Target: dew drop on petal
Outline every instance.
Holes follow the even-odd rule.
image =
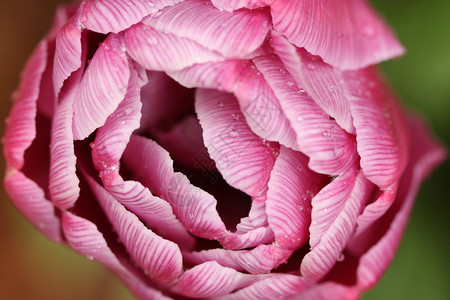
[[[342,262],[345,258],[344,254],[342,253],[338,256],[337,260],[338,262]]]
[[[221,101],[217,103],[217,107],[219,107],[220,108],[224,106],[223,101],[222,103]]]

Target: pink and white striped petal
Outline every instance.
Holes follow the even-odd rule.
[[[290,123],[282,110],[278,100],[275,96],[272,90],[265,79],[252,62],[248,62],[246,66],[242,71],[233,88],[233,92],[238,100],[241,110],[244,115],[247,122],[252,131],[262,138],[269,141],[276,141],[285,146],[294,150],[298,150],[296,139],[296,134],[292,128]]]
[[[48,49],[46,41],[41,41],[32,54],[27,63],[21,76],[21,82],[19,88],[13,95],[14,103],[10,112],[9,117],[5,120],[6,126],[5,133],[3,139],[3,151],[5,158],[7,167],[6,176],[8,176],[8,172],[13,172],[13,170],[20,170],[24,164],[24,156],[25,150],[29,147],[36,136],[36,126],[35,121],[37,110],[37,102],[39,95],[42,76],[47,64],[47,53]]]
[[[308,289],[312,285],[299,276],[287,274],[278,274],[274,273],[259,281],[245,288],[244,288],[220,298],[220,300],[239,300],[243,299],[252,300],[261,300],[284,299],[290,299]]]
[[[295,131],[297,138],[297,143],[300,150],[310,158],[309,167],[316,172],[324,174],[334,175],[338,175],[344,172],[353,165],[357,157],[355,141],[354,137],[347,133],[319,107],[311,97],[296,83],[294,79],[286,69],[280,59],[275,56],[261,56],[253,60],[257,68],[263,75],[272,89],[279,102],[283,112],[289,120],[292,127]]]
[[[412,116],[409,121],[411,143],[416,146],[410,148],[411,151],[409,164],[403,176],[395,202],[400,204],[395,210],[391,209],[388,213],[394,215],[392,222],[387,231],[380,240],[365,253],[360,259],[357,271],[357,285],[359,289],[364,290],[372,288],[379,280],[390,263],[398,247],[412,208],[413,203],[421,183],[431,171],[434,168],[446,158],[447,154],[443,146],[438,143],[434,137],[430,136],[429,131],[420,119]]]
[[[295,297],[291,298],[293,300],[322,300],[335,299],[356,300],[360,298],[361,292],[353,287],[349,287],[349,286],[330,281],[326,281],[317,284],[306,290]]]
[[[251,206],[248,217],[242,218],[240,222],[236,227],[236,234],[243,234],[255,229],[262,227],[267,227],[268,225],[266,211],[266,201],[267,197],[265,194],[264,196],[252,198]]]
[[[285,37],[274,31],[271,32],[272,41],[275,51],[280,57],[289,73],[291,74],[300,88],[305,90],[314,100],[330,117],[334,118],[339,125],[349,133],[354,133],[355,131],[352,120],[352,117],[348,102],[340,84],[339,77],[335,75],[335,70],[329,65],[325,63],[318,57],[312,55],[303,49],[298,48],[288,42]]]
[[[72,129],[73,113],[73,106],[74,100],[81,76],[81,70],[78,70],[73,76],[60,102],[56,107],[52,122],[50,150],[49,190],[50,197],[55,206],[63,210],[72,207],[80,195],[79,180],[76,174],[76,161],[77,159],[75,155]]]
[[[239,271],[246,271],[252,274],[265,274],[276,268],[286,261],[292,254],[294,250],[287,249],[275,242],[267,245],[261,244],[250,250],[229,250],[220,248],[195,252],[183,253],[186,260],[190,261],[192,263],[198,264],[210,261],[215,261],[223,266],[232,268]]]
[[[356,220],[368,198],[371,194],[371,184],[359,170],[358,174],[355,170],[353,174],[355,182],[350,196],[347,200],[344,206],[336,218],[322,236],[319,243],[303,258],[300,268],[301,273],[306,279],[315,280],[319,280],[325,276],[337,261],[349,240],[352,236],[356,226]],[[316,221],[312,218],[312,224]]]
[[[244,233],[228,233],[222,238],[218,240],[225,249],[234,250],[244,249],[248,248],[255,247],[261,244],[266,244],[274,242],[275,238],[273,231],[270,227],[259,227],[248,231]]]
[[[100,175],[107,191],[116,199],[130,211],[140,218],[150,229],[160,236],[176,243],[183,249],[190,250],[194,245],[194,239],[183,226],[183,224],[176,218],[170,205],[162,199],[151,194],[152,193],[139,182],[135,181],[124,181],[118,173],[118,170],[104,170]]]
[[[367,1],[359,0],[343,2],[339,0],[325,0],[321,1],[309,0],[284,0],[274,2],[271,7],[271,13],[275,30],[283,34],[292,43],[299,47],[303,47],[312,54],[321,56],[324,61],[340,69],[346,70],[363,68],[376,63],[399,56],[404,53],[404,49],[384,22],[373,10]]]
[[[267,183],[278,152],[278,146],[270,147],[264,145],[262,139],[252,132],[245,121],[235,97],[231,94],[219,92],[214,90],[198,89],[196,93],[196,99],[195,106],[198,117],[203,130],[203,137],[204,143],[211,157],[215,162],[217,168],[227,182],[231,186],[244,192],[253,197],[261,195],[267,188]]]
[[[228,294],[234,290],[247,286],[259,280],[259,277],[240,273],[233,269],[224,267],[213,261],[209,261],[189,269],[180,278],[178,282],[173,286],[171,290],[176,293],[184,296],[198,299],[203,298],[213,298],[222,296]]]
[[[7,170],[4,182],[5,189],[8,195],[15,206],[33,225],[38,230],[45,236],[51,240],[58,243],[62,242],[60,219],[57,217],[55,208],[51,202],[45,198],[44,191],[33,181],[25,176],[22,172],[12,169]]]
[[[319,243],[325,233],[329,230],[333,223],[337,219],[349,200],[355,188],[356,179],[355,172],[352,170],[337,177],[320,191],[312,200],[312,206],[311,217],[313,221],[309,229],[310,235],[310,243],[311,249],[314,249]]]
[[[197,42],[201,45],[209,49],[217,52],[228,58],[241,58],[246,56],[258,48],[264,41],[270,27],[269,15],[262,11],[256,11],[240,10],[232,13],[219,10],[208,2],[200,0],[187,0],[173,6],[165,8],[159,13],[149,16],[143,20],[143,23],[158,30],[164,31]]]
[[[112,32],[117,33],[141,21],[143,17],[156,12],[164,7],[176,4],[183,0],[137,0],[124,2],[119,0],[84,0],[80,7],[78,19],[82,26],[89,30],[105,34]]]
[[[104,125],[98,128],[94,142],[91,143],[92,153],[92,158],[95,168],[99,171],[118,168],[120,159],[133,131],[139,128],[140,123],[142,103],[140,97],[141,87],[147,83],[147,76],[144,70],[137,70],[134,68],[130,68],[130,79],[128,83],[127,91],[125,96],[116,109],[106,120]]]
[[[214,197],[201,189],[192,185],[184,174],[173,171],[173,162],[166,150],[161,147],[153,141],[143,137],[136,136],[132,136],[123,157],[122,161],[126,166],[143,185],[149,188],[152,193],[169,202],[176,216],[183,224],[188,231],[197,236],[209,239],[217,239],[225,233],[226,228],[216,209],[217,202]]]
[[[366,177],[382,189],[389,190],[398,181],[407,165],[410,144],[406,122],[403,113],[392,92],[374,67],[358,71],[350,71],[342,73],[343,86],[349,102],[356,130],[357,149],[361,159],[360,163],[363,172]]]
[[[212,4],[219,9],[225,11],[234,11],[242,8],[251,9],[255,9],[259,8],[264,7],[271,4],[275,0],[211,0]]]
[[[216,51],[207,48],[195,40],[179,36],[175,34],[158,29],[153,28],[150,26],[139,23],[125,31],[123,35],[127,49],[127,51],[132,58],[147,69],[157,71],[171,71],[180,70],[198,63],[215,62],[225,60],[225,57]]]
[[[55,53],[53,59],[53,82],[54,94],[57,98],[64,82],[71,74],[82,66],[82,52],[81,29],[76,25],[74,20],[70,20],[61,28],[56,37]]]
[[[287,249],[299,249],[309,238],[308,228],[311,220],[310,214],[311,202],[311,197],[317,193],[323,180],[321,176],[308,169],[308,158],[299,152],[281,146],[280,154],[277,158],[271,174],[268,186],[266,205],[266,213],[270,227],[274,232],[277,244]]]
[[[95,224],[87,220],[72,214],[70,212],[64,211],[62,215],[62,228],[66,239],[71,248],[80,254],[85,256],[89,259],[95,260],[105,265],[118,275],[125,284],[130,288],[133,293],[141,299],[160,299],[169,300],[170,298],[166,297],[159,291],[153,288],[121,264],[119,260],[111,250],[101,232],[99,232]]]
[[[73,134],[75,140],[82,140],[89,136],[94,130],[103,125],[108,117],[118,106],[125,96],[130,76],[130,69],[126,54],[123,48],[123,43],[119,37],[115,35],[109,35],[105,41],[98,48],[86,70],[75,98],[74,103]]]
[[[162,238],[150,230],[132,213],[128,211],[110,194],[90,177],[87,174],[86,178],[93,193],[102,207],[117,234],[135,263],[152,279],[158,282],[171,282],[181,275],[182,271],[182,254],[177,244]]]

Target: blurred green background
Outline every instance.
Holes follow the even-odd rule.
[[[113,299],[132,299],[128,291],[100,265],[76,254],[65,247],[53,244],[42,237],[15,209],[8,200],[2,187],[0,194],[0,299]],[[419,112],[428,118],[436,134],[448,147],[450,140],[450,0],[415,1],[397,0],[373,0],[372,2],[391,25],[408,52],[405,56],[397,60],[387,62],[382,65],[393,86],[407,107]],[[402,243],[394,261],[379,284],[364,296],[362,300],[385,299],[450,299],[450,203],[450,164],[447,160],[423,185]],[[39,40],[49,28],[56,5],[66,1],[56,0],[23,0],[7,1],[3,0],[0,12],[1,59],[0,86],[0,120],[6,118],[10,105],[10,94],[17,86],[21,69],[27,57]],[[0,158],[0,169],[3,174],[4,161]],[[4,125],[1,121],[0,130],[3,136]]]

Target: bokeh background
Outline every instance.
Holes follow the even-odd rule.
[[[47,241],[19,214],[8,200],[2,186],[0,192],[0,299],[69,299],[94,299],[99,300],[134,299],[123,285],[98,264],[78,255],[65,247]],[[450,0],[371,0],[375,6],[391,25],[408,51],[407,55],[397,60],[386,62],[382,66],[396,91],[411,110],[418,111],[428,119],[435,132],[448,147],[450,142]],[[423,185],[402,243],[394,261],[379,284],[364,296],[362,300],[383,299],[450,299],[450,182],[450,164],[447,160]],[[20,70],[34,47],[49,28],[55,8],[62,0],[0,0],[0,57],[1,61],[0,84],[0,131],[3,136],[5,118],[11,105],[10,95],[18,83]],[[4,160],[0,157],[0,173],[4,173]]]

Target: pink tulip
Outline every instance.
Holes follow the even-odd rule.
[[[355,299],[376,284],[394,257],[421,181],[445,158],[445,151],[419,119],[405,113],[373,64],[401,55],[405,51],[382,20],[364,0],[131,0],[84,0],[78,5],[59,8],[51,31],[35,50],[25,68],[4,135],[4,153],[7,165],[4,183],[12,202],[45,236],[107,266],[141,299],[168,299],[177,297],[235,299]]]

